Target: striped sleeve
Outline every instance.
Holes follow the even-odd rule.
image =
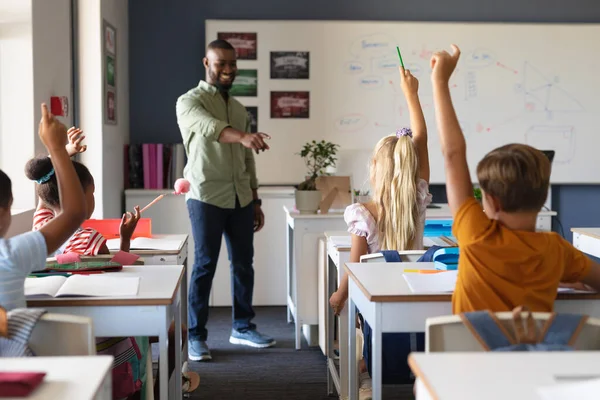
[[[48,222],[53,219],[55,215],[53,211],[47,208],[40,208],[35,211],[33,218],[33,230],[36,231],[38,230]]]
[[[106,239],[96,230],[89,228],[82,228],[75,232],[69,241],[64,251],[66,253],[72,252],[83,255],[91,256],[98,255],[101,248],[106,242]]]

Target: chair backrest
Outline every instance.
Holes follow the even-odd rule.
[[[96,347],[91,318],[66,314],[46,313],[40,319],[33,330],[28,344],[36,356],[75,356],[96,355]]]
[[[469,330],[463,323],[461,319],[458,315],[429,318],[426,321],[426,341],[425,352],[471,352],[484,351],[481,345]],[[600,350],[600,319],[594,318],[589,318],[586,324],[580,333],[574,345],[576,350]],[[501,312],[496,315],[505,328],[512,334],[514,333],[512,312]],[[536,312],[532,315],[536,321],[543,322],[549,319],[552,313],[540,313]]]
[[[417,262],[420,257],[425,254],[425,250],[407,250],[403,251],[398,251],[399,254],[403,262]],[[360,262],[386,262],[381,252],[377,253],[368,254],[360,257]]]

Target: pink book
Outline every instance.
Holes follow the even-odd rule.
[[[164,183],[163,176],[164,172],[163,153],[163,144],[157,144],[156,147],[156,181],[157,189],[163,189],[164,187]]]
[[[157,189],[156,180],[156,163],[157,159],[156,148],[156,144],[149,144],[149,152],[150,154],[149,159],[150,165],[149,163],[150,181],[150,189]]]
[[[150,145],[148,144],[143,144],[142,147],[143,167],[144,189],[151,189],[150,178]]]

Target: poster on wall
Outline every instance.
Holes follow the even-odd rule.
[[[250,133],[257,133],[258,131],[258,107],[246,107],[250,120]]]
[[[309,118],[309,91],[271,91],[271,118],[294,118],[305,119]]]
[[[256,97],[257,95],[258,78],[256,69],[238,69],[235,79],[231,88],[230,93],[232,96],[251,97]]]
[[[257,60],[257,33],[249,33],[227,32],[220,32],[216,35],[218,39],[227,41],[235,48],[238,61],[239,60]]]
[[[114,91],[110,89],[106,91],[106,118],[108,123],[116,123],[116,111],[115,107],[116,103],[115,98],[116,96]]]
[[[109,124],[117,124],[117,95],[116,86],[117,80],[116,39],[116,29],[104,19],[103,21],[103,89],[104,99],[103,103],[104,113],[104,123]]]
[[[277,52],[270,52],[270,79],[309,79],[309,52],[275,51]]]
[[[108,55],[106,57],[106,82],[108,86],[113,86],[111,87],[115,88],[115,74],[116,70],[115,65],[115,60],[114,56]]]

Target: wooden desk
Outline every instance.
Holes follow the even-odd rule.
[[[539,399],[537,388],[555,385],[570,379],[583,379],[594,376],[600,379],[600,352],[578,352],[513,352],[499,353],[495,352],[449,353],[412,353],[409,357],[409,365],[417,377],[416,388],[416,400],[422,400],[507,400],[524,400]]]
[[[46,308],[50,312],[87,316],[93,320],[94,333],[98,337],[146,336],[159,336],[160,400],[181,397],[181,368],[175,368],[170,383],[168,369],[168,331],[171,321],[175,320],[175,365],[181,365],[181,313],[180,288],[184,273],[184,266],[159,266],[146,265],[124,267],[122,271],[108,274],[119,276],[137,276],[141,278],[137,296],[117,297],[79,297],[36,299],[27,301],[28,307]],[[171,392],[172,397],[168,396],[169,388]]]
[[[349,284],[348,316],[354,316],[357,308],[372,328],[372,370],[373,400],[381,400],[381,368],[382,334],[388,332],[424,332],[426,318],[452,314],[451,305],[451,294],[413,294],[402,276],[404,269],[431,269],[434,263],[347,263],[345,268],[350,277]],[[600,294],[572,293],[558,293],[554,309],[559,312],[585,314],[595,317],[600,317]],[[349,347],[348,351],[349,367],[349,399],[356,400],[358,396],[356,353],[355,354],[356,338],[353,331],[355,321],[349,317]]]
[[[46,400],[50,399],[73,400],[112,400],[112,377],[111,373],[113,360],[113,356],[69,356],[67,357],[35,357],[13,358],[2,358],[0,364],[0,372],[46,372],[43,383],[26,400]],[[4,398],[8,400],[17,400],[17,398]]]
[[[600,228],[572,228],[571,230],[573,234],[573,245],[578,249],[583,252],[596,257],[600,257]]]

